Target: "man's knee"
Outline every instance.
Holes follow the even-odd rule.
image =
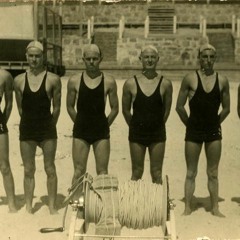
[[[10,166],[4,165],[0,165],[0,170],[3,176],[6,176],[10,174],[11,170],[10,171]]]
[[[194,181],[197,175],[197,171],[189,171],[188,169],[186,177],[189,181],[190,180]]]
[[[57,176],[56,175],[56,170],[55,165],[50,165],[52,166],[47,166],[45,167],[45,171],[48,177],[49,178]]]
[[[36,169],[32,167],[33,168],[29,167],[25,167],[24,170],[24,176],[28,178],[34,178],[35,173]]]
[[[207,171],[207,175],[209,180],[217,180],[218,178],[218,170],[216,169],[208,169]]]

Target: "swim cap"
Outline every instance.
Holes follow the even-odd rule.
[[[36,48],[40,49],[43,53],[43,45],[38,41],[31,41],[28,45],[26,49],[27,51],[28,49],[34,47],[32,48]]]
[[[101,52],[99,48],[96,44],[87,44],[89,45],[85,45],[83,49],[83,56],[86,52],[90,52],[88,51],[97,53],[100,55],[101,55]]]
[[[213,50],[216,54],[216,50],[215,47],[210,44],[205,44],[201,46],[200,45],[199,52],[200,53],[201,53],[205,50]]]
[[[141,53],[148,49],[150,49],[157,53],[158,55],[159,53],[156,47],[152,45],[147,45],[141,48]]]

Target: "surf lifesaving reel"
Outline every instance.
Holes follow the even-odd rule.
[[[141,237],[137,238],[138,233],[143,232],[155,227],[159,227],[156,236],[144,237],[144,239],[167,239],[176,240],[174,206],[173,202],[169,197],[169,191],[168,176],[164,177],[162,185],[150,183],[142,180],[136,181],[127,181],[123,183],[119,183],[116,177],[109,175],[99,175],[93,179],[91,175],[86,174],[83,181],[83,191],[78,201],[71,204],[73,210],[70,224],[68,240],[81,239],[124,239],[133,238],[142,239]],[[129,233],[135,235],[130,237]],[[93,225],[95,231],[93,233]],[[159,231],[161,228],[161,234]]]
[[[123,184],[119,184],[117,178],[110,175],[100,175],[94,178],[87,173],[75,182],[69,190],[69,196],[65,199],[64,204],[67,204],[63,219],[63,226],[59,228],[45,228],[40,231],[44,233],[58,231],[64,231],[66,214],[69,205],[72,209],[70,223],[68,234],[68,240],[81,239],[122,239],[120,238],[128,239],[124,233],[124,229],[146,229],[155,226],[160,226],[164,237],[158,237],[161,235],[154,236],[154,239],[176,239],[175,221],[174,210],[174,205],[172,201],[169,197],[169,191],[168,176],[164,177],[162,185],[147,183],[143,181],[128,181]],[[81,189],[81,193],[78,199],[74,201],[75,195]],[[95,225],[95,233],[91,233],[91,226]]]

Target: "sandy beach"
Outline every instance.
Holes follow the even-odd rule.
[[[220,209],[227,218],[220,218],[212,216],[208,210],[210,205],[209,194],[207,188],[206,163],[204,152],[200,156],[198,176],[197,175],[194,203],[196,210],[189,216],[182,216],[184,208],[183,195],[186,169],[184,155],[184,141],[185,129],[175,111],[176,99],[180,84],[181,76],[174,76],[169,73],[164,75],[172,81],[174,94],[172,108],[169,119],[167,123],[167,139],[166,150],[163,168],[163,175],[168,175],[169,179],[170,193],[170,197],[174,200],[175,208],[176,228],[178,239],[183,240],[197,239],[197,237],[207,236],[212,239],[240,239],[240,187],[239,183],[240,163],[240,134],[238,131],[240,124],[236,111],[237,101],[238,72],[226,72],[225,75],[230,79],[231,111],[229,116],[222,125],[223,134],[222,149],[222,156],[219,168],[219,203]],[[36,159],[36,169],[35,179],[36,181],[34,203],[34,214],[30,215],[25,212],[23,189],[23,168],[19,149],[18,130],[19,118],[16,106],[15,99],[11,116],[8,124],[10,144],[10,160],[15,183],[16,197],[20,210],[15,214],[9,214],[2,180],[0,184],[0,213],[1,219],[0,230],[1,240],[66,240],[68,235],[68,230],[71,210],[69,211],[66,220],[66,230],[62,232],[43,234],[38,231],[43,227],[58,227],[62,226],[62,218],[64,210],[61,205],[64,199],[68,194],[67,190],[71,185],[71,180],[73,172],[73,168],[71,156],[72,132],[72,123],[66,111],[66,87],[68,77],[62,77],[62,106],[61,113],[58,124],[58,145],[56,157],[56,165],[58,176],[58,190],[57,205],[59,209],[59,215],[50,215],[48,210],[47,203],[46,175],[44,171],[41,151],[38,148]],[[111,153],[109,167],[109,173],[117,176],[121,182],[130,179],[131,170],[130,157],[127,138],[128,134],[127,126],[123,118],[120,107],[119,114],[111,127]],[[95,162],[91,151],[88,161],[88,171],[92,176],[96,176],[95,166]],[[149,160],[148,155],[146,155],[144,179],[150,180],[149,165]],[[117,79],[119,102],[121,106],[122,87],[125,79]]]

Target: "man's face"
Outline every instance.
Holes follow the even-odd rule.
[[[157,64],[159,60],[159,56],[158,55],[154,50],[149,48],[150,49],[145,49],[141,54],[140,59],[142,63],[143,69],[155,69]]]
[[[30,67],[34,69],[37,69],[42,67],[43,65],[43,53],[40,49],[33,47],[32,47],[28,49],[26,55],[27,61]]]
[[[213,66],[216,60],[216,54],[214,50],[210,49],[205,49],[207,50],[203,50],[200,54],[199,59],[201,67],[202,68],[206,70],[212,70],[213,68]]]
[[[99,69],[99,65],[102,59],[102,58],[99,53],[98,53],[94,51],[88,51],[84,53],[83,60],[85,64],[87,70],[92,71],[98,70]]]

